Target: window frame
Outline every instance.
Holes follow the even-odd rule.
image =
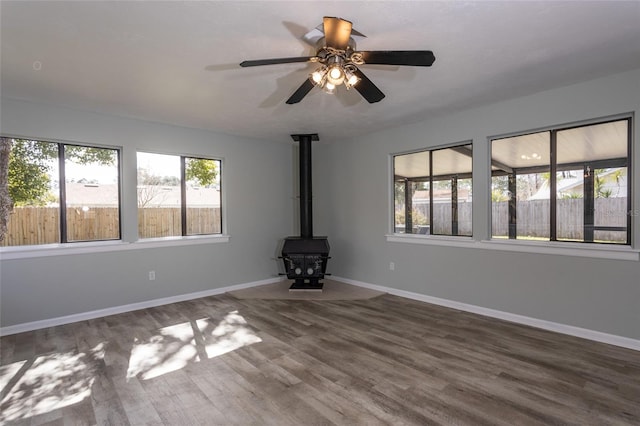
[[[201,155],[184,155],[185,157],[210,159],[219,161],[220,168],[219,172],[220,198],[221,233],[139,239],[137,231],[137,218],[127,220],[124,212],[129,212],[133,207],[137,213],[137,199],[126,198],[127,194],[131,195],[128,184],[125,180],[125,171],[132,172],[128,165],[135,164],[137,149],[98,143],[89,143],[81,141],[74,141],[45,137],[29,136],[4,133],[0,136],[12,139],[21,139],[94,148],[115,149],[118,153],[118,180],[119,214],[119,239],[62,242],[34,245],[0,246],[0,257],[2,261],[9,260],[17,260],[83,254],[117,252],[145,249],[173,247],[181,247],[197,245],[225,243],[230,242],[230,237],[227,232],[226,215],[226,192],[223,188],[225,161],[223,157],[217,157]],[[131,227],[136,228],[136,233],[131,233]],[[134,178],[133,184],[134,188],[138,181]]]
[[[141,237],[139,231],[136,234],[136,242],[147,244],[157,242],[161,244],[164,242],[188,241],[214,239],[228,241],[228,237],[226,234],[224,205],[225,205],[224,199],[223,178],[223,159],[219,157],[212,157],[203,155],[170,153],[148,150],[135,150],[136,162],[136,170],[138,170],[138,153],[172,156],[178,158],[180,166],[180,224],[181,231],[180,235],[153,237]],[[187,183],[186,178],[186,163],[188,159],[203,160],[210,160],[218,162],[218,180],[220,200],[219,212],[220,216],[220,232],[215,233],[187,234],[187,208],[188,210],[186,187]],[[136,202],[136,212],[139,212],[140,208]],[[136,177],[136,189],[139,185]]]
[[[487,137],[489,157],[489,235],[490,241],[505,244],[516,242],[530,244],[558,243],[573,245],[593,245],[627,247],[633,247],[633,191],[633,145],[634,113],[626,113],[570,123],[553,125],[527,131],[513,132]],[[509,204],[508,240],[494,237],[492,228],[493,214],[493,201],[491,197],[492,178],[496,176],[507,176],[511,183],[512,178],[519,176],[514,169],[512,174],[502,171],[494,174],[492,167],[496,161],[493,157],[493,141],[538,133],[549,132],[549,149],[550,159],[548,165],[525,168],[520,168],[521,174],[542,172],[549,172],[549,239],[541,241],[529,241],[517,238],[515,213],[512,209],[517,197],[511,197]],[[589,238],[586,233],[609,227],[599,227],[592,223],[584,222],[583,227],[585,234],[583,241],[569,241],[557,238],[557,170],[572,170],[576,168],[583,168],[586,172],[588,166],[593,170],[605,167],[627,167],[627,188],[626,243],[620,243],[609,241],[594,241],[593,237]],[[557,133],[564,131],[609,123],[626,121],[627,126],[627,154],[626,159],[618,158],[606,160],[597,160],[563,164],[561,169],[558,168],[557,159],[558,155],[557,142]],[[586,202],[594,202],[595,198],[584,199],[583,216],[589,207]]]
[[[471,225],[471,234],[459,234],[458,197],[458,189],[457,182],[462,179],[471,179],[471,195],[473,191],[473,140],[465,140],[459,142],[427,148],[422,148],[404,152],[391,153],[389,157],[391,181],[390,190],[391,197],[390,236],[395,236],[401,238],[439,238],[444,240],[451,239],[455,240],[466,239],[473,240],[473,219]],[[425,182],[429,184],[429,226],[426,234],[416,234],[412,232],[406,232],[409,228],[413,232],[412,213],[412,203],[408,196],[407,185],[409,181],[418,183]],[[451,234],[440,234],[434,233],[434,207],[434,182],[447,182],[451,182]],[[470,158],[471,162],[471,171],[467,173],[456,173],[434,176],[433,153],[442,150],[451,149]],[[397,179],[395,172],[395,161],[396,157],[419,153],[428,153],[429,161],[429,175],[401,179]],[[397,232],[395,220],[395,188],[397,183],[404,182],[405,188],[405,233]],[[469,152],[460,152],[464,150]]]
[[[122,147],[110,145],[61,140],[51,138],[29,137],[3,134],[2,137],[13,139],[19,139],[56,145],[57,158],[51,160],[57,163],[57,173],[58,183],[57,194],[59,198],[58,203],[58,229],[59,241],[54,243],[35,244],[0,247],[0,253],[6,258],[6,253],[17,252],[27,252],[33,250],[39,251],[59,247],[83,245],[99,245],[119,243],[123,241],[123,211],[122,188],[123,180]],[[118,209],[118,238],[112,238],[89,240],[73,240],[69,241],[67,217],[66,171],[65,154],[67,146],[101,149],[115,151],[116,157]]]

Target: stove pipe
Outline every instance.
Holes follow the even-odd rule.
[[[313,238],[312,189],[312,165],[311,147],[312,141],[319,141],[318,134],[304,134],[302,135],[292,135],[292,139],[299,142],[299,180],[300,186],[299,190],[300,204],[300,238]]]
[[[282,249],[282,257],[287,278],[295,280],[289,290],[322,290],[323,285],[320,281],[326,274],[326,268],[329,257],[329,245],[326,237],[314,237],[312,221],[312,184],[311,151],[312,141],[319,141],[318,134],[291,135],[294,140],[299,142],[299,172],[300,186],[299,190],[300,206],[300,237],[285,237]]]

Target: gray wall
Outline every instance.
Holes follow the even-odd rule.
[[[628,337],[640,340],[640,262],[635,262],[451,247],[417,245],[386,242],[391,216],[389,154],[469,140],[474,141],[474,238],[480,240],[489,238],[489,136],[640,110],[640,70],[637,70],[444,116],[350,140],[332,141],[323,139],[314,145],[314,234],[328,235],[333,253],[328,269],[335,275],[346,278]],[[135,151],[139,149],[181,154],[201,154],[224,158],[227,226],[232,239],[228,243],[0,261],[2,327],[270,278],[276,273],[275,248],[282,236],[297,234],[295,167],[297,151],[287,140],[279,143],[243,139],[226,135],[14,101],[2,100],[2,132],[7,134],[124,146],[124,179],[135,179]],[[124,215],[136,215],[135,190],[131,185],[125,193]],[[640,173],[634,173],[634,209],[640,212]],[[129,221],[123,233],[126,241],[135,240],[135,224]],[[633,161],[640,165],[639,132],[636,125]],[[147,281],[147,270],[156,269],[157,281]],[[634,241],[640,241],[640,228],[635,217]],[[396,262],[396,271],[389,271],[389,261]]]
[[[7,135],[119,146],[123,147],[123,178],[125,182],[123,194],[123,240],[135,242],[137,231],[136,222],[126,218],[136,217],[136,150],[176,154],[204,155],[223,159],[224,218],[230,238],[228,243],[204,244],[11,260],[0,261],[1,311],[0,323],[2,327],[179,295],[272,278],[277,275],[277,265],[274,259],[279,240],[294,232],[293,223],[291,167],[281,167],[292,162],[292,143],[286,139],[281,143],[246,139],[210,132],[72,110],[64,108],[4,99],[2,103],[2,133]],[[147,272],[155,269],[157,279],[149,282]]]
[[[329,270],[337,276],[431,296],[632,338],[640,339],[640,262],[500,251],[387,242],[384,235],[390,231],[391,206],[389,156],[394,153],[470,140],[474,143],[474,239],[485,240],[490,236],[489,136],[596,118],[609,115],[640,111],[640,69],[516,99],[451,114],[353,139],[318,146],[323,151],[315,154],[331,167],[324,190],[315,192],[320,199],[316,201],[318,227],[325,229],[330,238],[332,253]],[[634,210],[639,211],[640,172],[634,172]],[[640,165],[640,133],[636,122],[633,162]],[[633,238],[638,248],[640,218],[635,216]],[[395,262],[395,271],[388,270],[390,261]]]

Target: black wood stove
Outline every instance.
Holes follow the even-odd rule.
[[[312,186],[311,147],[312,141],[319,141],[318,134],[298,134],[291,137],[299,143],[300,201],[300,236],[290,237],[285,238],[282,250],[282,257],[287,278],[295,280],[289,290],[322,290],[324,284],[319,281],[326,275],[326,268],[329,257],[329,245],[327,237],[313,236],[312,215]]]

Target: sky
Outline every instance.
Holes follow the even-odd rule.
[[[115,165],[109,166],[99,165],[93,164],[89,165],[85,165],[72,162],[67,162],[65,167],[66,177],[68,181],[78,181],[84,178],[91,181],[96,181],[100,184],[112,184],[117,183],[118,169]],[[149,171],[151,175],[180,177],[180,162],[178,156],[147,153],[139,152],[137,155],[138,168],[143,168]],[[50,174],[52,181],[57,181],[58,177],[58,170],[56,161],[52,161]]]

